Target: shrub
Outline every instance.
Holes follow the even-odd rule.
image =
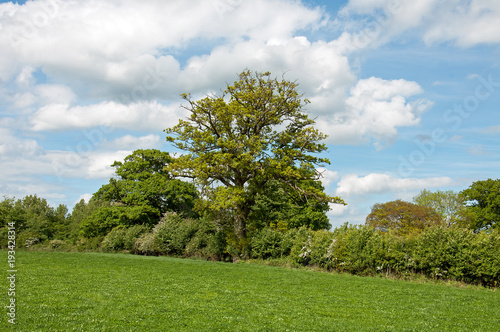
[[[418,272],[422,273],[431,278],[451,278],[456,280],[471,281],[473,272],[472,260],[473,258],[473,252],[472,247],[476,237],[472,231],[466,229],[434,227],[429,229],[418,237],[414,252],[417,263]]]
[[[207,219],[201,218],[197,224],[198,229],[195,234],[186,245],[184,253],[187,256],[192,256],[200,258],[206,258],[217,261],[224,259],[226,255],[225,251],[226,245],[227,247],[226,237],[222,229],[218,227]]]
[[[104,238],[104,236],[95,236],[97,237],[87,238],[82,238],[78,240],[77,240],[75,244],[78,251],[98,251],[102,242]]]
[[[310,262],[311,243],[314,232],[310,229],[304,226],[300,227],[300,228],[288,231],[284,238],[284,242],[291,242],[289,258],[292,265],[306,265]]]
[[[274,230],[270,228],[266,227],[254,233],[251,240],[252,252],[252,256],[256,258],[266,259],[271,258],[279,258],[284,254],[283,241],[284,236],[280,231]]]
[[[124,238],[123,246],[125,250],[132,250],[134,249],[134,245],[138,238],[143,234],[149,231],[149,227],[142,225],[136,225],[127,229]]]
[[[111,230],[104,238],[102,242],[101,247],[104,251],[119,251],[124,249],[125,237],[127,230],[121,227],[116,227]]]
[[[135,241],[133,249],[133,253],[137,254],[146,255],[158,255],[159,253],[157,249],[154,244],[154,235],[151,231],[151,233],[145,233],[143,234]]]
[[[186,246],[197,231],[197,225],[195,220],[189,219],[184,219],[175,213],[169,213],[171,212],[165,214],[159,223],[153,228],[154,240],[154,244],[157,250],[162,254],[177,255],[183,255]]]

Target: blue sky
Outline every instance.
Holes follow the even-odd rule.
[[[332,206],[329,216],[334,227],[346,222],[363,223],[373,204],[400,198],[410,200],[422,190],[465,189],[474,181],[497,177],[500,166],[500,2],[488,0],[420,0],[283,1],[279,0],[148,1],[118,0],[80,1],[36,0],[0,3],[0,195],[19,198],[32,193],[46,198],[53,204],[65,203],[70,209],[80,198],[87,198],[113,175],[112,162],[123,158],[137,148],[152,148],[174,151],[165,141],[163,129],[175,125],[184,115],[179,94],[189,91],[196,98],[218,91],[245,69],[270,72],[299,82],[301,92],[312,102],[306,109],[317,120],[317,127],[327,134],[328,156],[333,163],[324,169],[324,184],[329,194],[343,196],[348,206]]]

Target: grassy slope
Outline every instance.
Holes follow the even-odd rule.
[[[149,257],[118,254],[41,252],[17,252],[17,269],[18,331],[218,331],[401,331],[470,331],[500,331],[500,293],[485,289],[457,288],[443,285],[421,284],[377,278],[366,278],[256,265],[219,263],[163,257]],[[7,318],[4,314],[0,324],[0,330],[8,330]],[[7,292],[2,290],[2,303],[8,304]],[[0,284],[7,289],[6,279]]]

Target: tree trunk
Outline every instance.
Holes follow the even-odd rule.
[[[238,204],[235,208],[234,221],[234,231],[237,238],[240,242],[246,238],[246,221],[250,210],[243,202],[242,204]]]

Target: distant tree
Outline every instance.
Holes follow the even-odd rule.
[[[193,209],[198,193],[194,185],[175,178],[163,168],[173,161],[168,153],[153,149],[147,150],[137,150],[125,158],[124,162],[116,161],[111,165],[115,168],[117,178],[111,178],[108,184],[102,186],[93,196],[91,200],[101,202],[101,206],[94,210],[91,215],[81,222],[82,233],[87,237],[91,237],[99,235],[104,235],[114,227],[121,225],[126,226],[141,224],[152,226],[158,222],[162,214],[168,211],[177,212],[185,216],[194,216]]]
[[[419,233],[428,227],[435,225],[443,225],[444,222],[441,216],[432,208],[427,206],[423,206],[400,200],[396,200],[385,203],[378,203],[373,206],[371,213],[367,216],[365,224],[374,228],[385,232],[391,230],[400,235],[407,235]]]
[[[414,203],[422,206],[426,206],[432,208],[441,215],[447,226],[453,226],[470,227],[471,219],[464,202],[464,197],[460,193],[449,190],[447,191],[439,191],[432,192],[428,190],[424,190],[412,199]]]
[[[68,208],[64,205],[60,205],[55,208],[49,205],[46,199],[38,197],[37,195],[29,195],[17,200],[6,198],[0,203],[0,215],[2,228],[0,238],[7,234],[6,232],[8,223],[13,223],[15,227],[17,239],[17,246],[24,246],[26,239],[33,239],[37,242],[42,242],[53,239],[64,239],[67,237],[68,223]]]
[[[183,94],[183,98],[190,104],[185,107],[190,113],[188,120],[180,120],[176,126],[166,129],[168,140],[185,153],[171,163],[167,169],[177,175],[195,179],[209,199],[208,208],[216,210],[229,209],[233,217],[234,234],[240,241],[246,238],[248,218],[259,194],[265,194],[266,184],[273,180],[279,182],[283,189],[307,201],[313,197],[315,202],[327,202],[344,203],[340,198],[328,196],[319,188],[310,184],[319,177],[316,166],[330,163],[328,159],[312,155],[326,151],[326,146],[320,143],[326,136],[313,127],[314,122],[302,108],[309,102],[298,94],[296,82],[273,79],[269,72],[256,73],[246,70],[239,75],[239,80],[232,85],[228,84],[221,96],[213,95],[194,102],[189,94]]]
[[[462,191],[461,193],[468,209],[471,213],[473,218],[472,228],[477,231],[493,228],[498,228],[500,221],[500,179],[493,180],[492,178],[487,180],[474,182],[469,188]]]

